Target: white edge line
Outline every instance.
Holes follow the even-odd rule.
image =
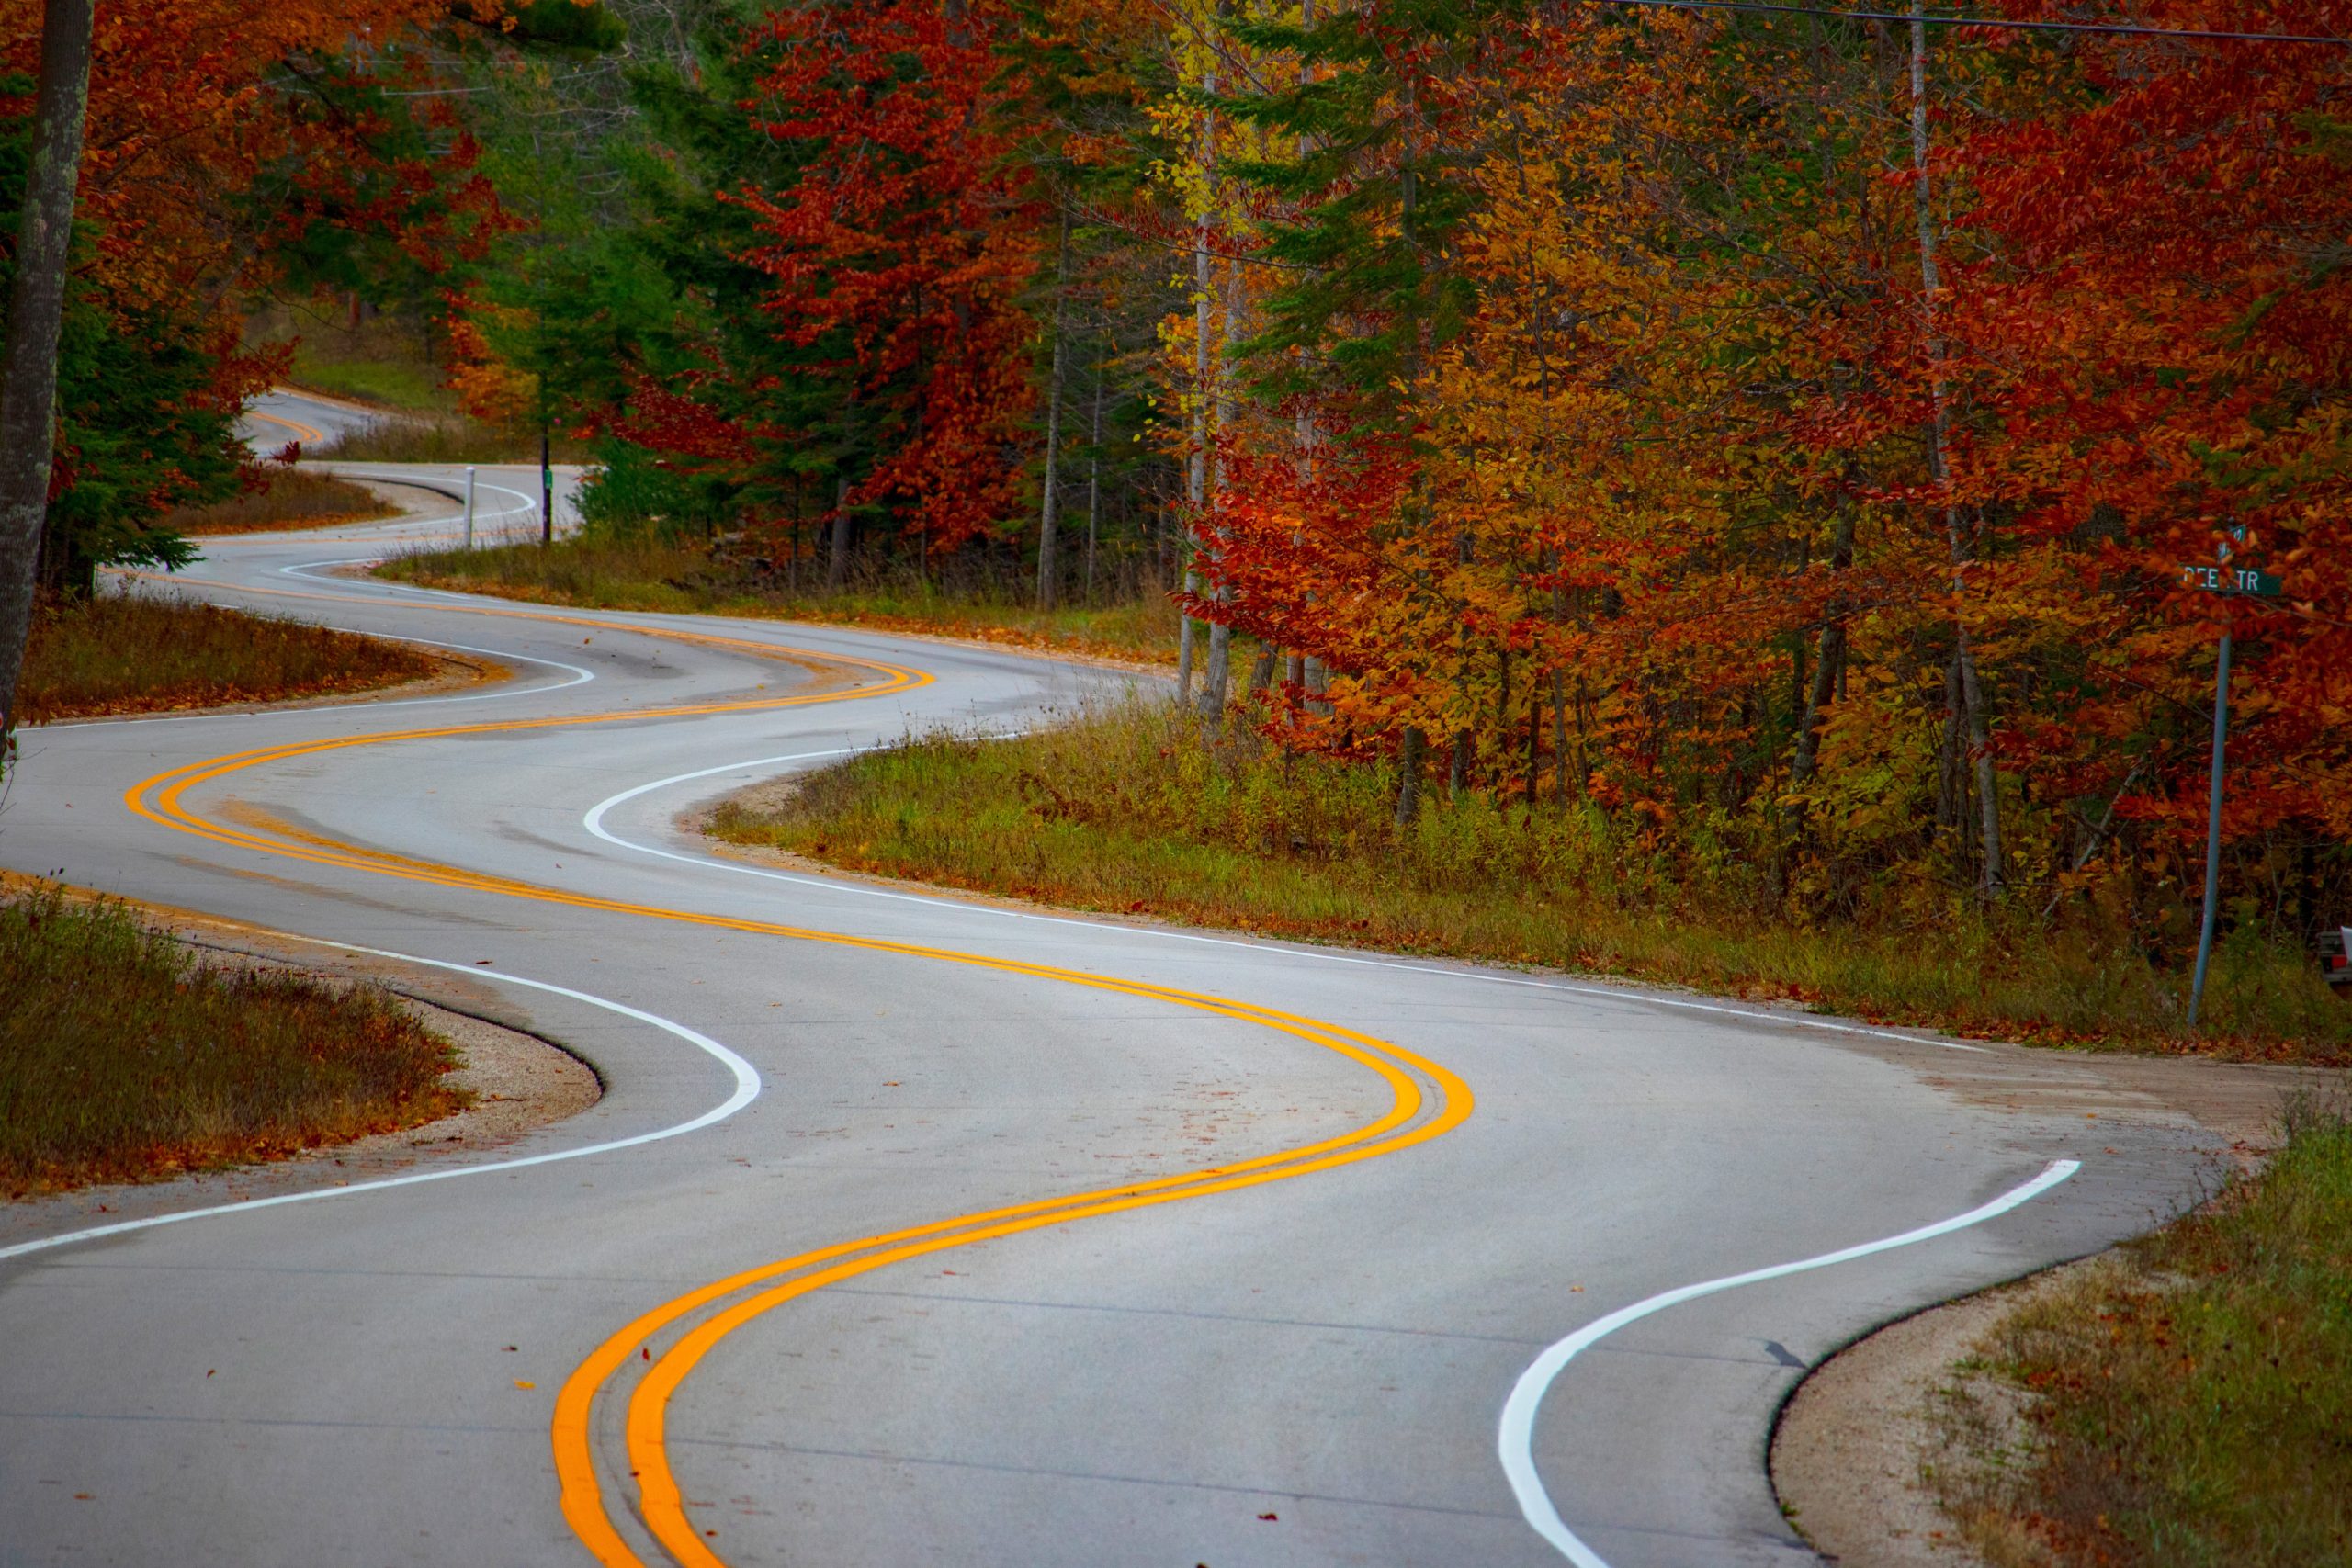
[[[1106,922],[993,908],[940,896],[903,894],[846,882],[801,875],[666,850],[617,837],[603,827],[608,809],[663,787],[729,773],[849,755],[879,748],[861,746],[750,760],[672,776],[621,792],[595,805],[582,818],[583,827],[594,837],[627,850],[684,863],[832,892],[958,909],[976,914],[1052,924],[1131,931],[1150,937],[1486,983],[1532,988],[1639,1005],[1708,1013],[1768,1025],[1784,1025],[1972,1053],[1990,1053],[1988,1047],[1807,1016],[1759,1011],[1682,998],[1656,996],[1626,988],[1543,980],[1338,953],[1319,948],[1286,946],[1148,927],[1114,926]]]
[[[692,1043],[728,1067],[736,1080],[733,1091],[724,1102],[682,1123],[619,1139],[528,1156],[449,1168],[130,1220],[0,1247],[0,1261],[50,1248],[207,1217],[244,1213],[300,1202],[544,1165],[621,1150],[689,1134],[727,1119],[757,1098],[763,1086],[756,1067],[724,1044],[686,1026],[645,1010],[561,986],[480,967],[313,938],[290,937],[311,944],[442,969],[476,978],[500,981],[577,1000],[653,1026]]]
[[[420,489],[462,502],[464,496],[462,479],[439,475],[389,474],[360,472],[339,468],[318,469],[336,478],[400,485],[413,489]],[[485,515],[501,518],[525,510],[536,516],[539,503],[538,497],[476,477],[476,491],[488,491],[511,496],[523,504],[516,507],[502,507]],[[486,513],[477,507],[477,521]],[[434,465],[438,468],[458,465]]]
[[[371,593],[340,592],[334,596],[356,604],[384,604],[408,599],[440,599],[469,603],[514,604],[493,595],[426,588],[386,579],[367,579]],[[394,558],[381,553],[374,555],[300,563],[276,568],[277,572],[303,581],[330,586],[351,580],[317,576],[312,569],[348,565],[379,564]],[[616,613],[596,610],[596,615]]]
[[[1678,1288],[1623,1307],[1579,1329],[1547,1348],[1519,1377],[1502,1409],[1497,1446],[1502,1468],[1527,1523],[1577,1568],[1609,1568],[1608,1562],[1566,1526],[1546,1491],[1532,1460],[1532,1430],[1544,1396],[1558,1374],[1577,1355],[1618,1329],[1668,1307],[1730,1289],[1823,1268],[1925,1241],[1978,1224],[2016,1209],[2067,1179],[2081,1168],[2078,1160],[2064,1157],[2052,1162],[2039,1176],[1964,1213],[1897,1235],[1811,1258]]]

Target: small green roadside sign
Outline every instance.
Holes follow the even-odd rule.
[[[2268,597],[2278,597],[2284,592],[2281,578],[2256,569],[2222,564],[2209,565],[2185,564],[2179,570],[2183,587],[2223,594]]]

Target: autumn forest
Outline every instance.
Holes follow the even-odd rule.
[[[156,519],[258,482],[233,427],[243,400],[288,376],[288,350],[246,330],[271,299],[360,300],[427,324],[444,382],[484,426],[557,440],[596,465],[581,507],[588,535],[666,540],[731,571],[824,590],[883,576],[1041,604],[1170,601],[1174,676],[1200,746],[1248,745],[1376,777],[1383,831],[1475,801],[1617,890],[1790,921],[2100,933],[2172,971],[2198,942],[2218,651],[2231,639],[2222,937],[2304,945],[2352,908],[2352,57],[2340,0],[2007,1],[1898,13],[1635,0],[530,0],[140,1],[100,6],[44,569],[63,585],[100,563],[173,565],[191,547]],[[0,206],[24,184],[38,7],[9,0],[0,117]]]

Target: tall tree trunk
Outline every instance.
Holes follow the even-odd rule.
[[[1271,683],[1277,659],[1277,650],[1270,644],[1261,646],[1249,675],[1246,691],[1252,696],[1263,693]]]
[[[1832,620],[1822,628],[1815,649],[1816,664],[1809,685],[1792,765],[1791,783],[1802,785],[1816,772],[1821,713],[1831,703],[1845,654],[1847,632],[1843,620]]]
[[[1805,698],[1792,758],[1791,777],[1792,784],[1802,784],[1812,777],[1817,767],[1820,716],[1833,698],[1845,654],[1847,632],[1842,595],[1833,592],[1816,644],[1815,671]],[[1854,521],[1850,510],[1841,507],[1835,528],[1830,564],[1833,571],[1843,571],[1851,566]]]
[[[1458,801],[1466,786],[1472,743],[1471,731],[1464,726],[1453,731],[1449,749],[1448,801]],[[1470,706],[1468,686],[1471,658],[1469,622],[1467,616],[1456,616],[1456,660],[1455,688],[1465,707]],[[1455,541],[1457,563],[1467,566],[1473,558],[1471,536],[1466,527],[1457,531]]]
[[[1540,791],[1540,765],[1543,737],[1543,682],[1540,674],[1531,679],[1528,699],[1527,756],[1524,784],[1524,802],[1532,826]]]
[[[1091,605],[1094,599],[1100,497],[1100,464],[1105,376],[1102,366],[1098,365],[1094,381],[1088,480],[1087,537],[1084,570],[1084,586],[1087,602]]]
[[[1395,816],[1399,826],[1410,822],[1418,814],[1420,793],[1419,771],[1428,739],[1418,725],[1407,725],[1401,742],[1402,775]],[[1401,237],[1408,251],[1417,248],[1417,180],[1413,159],[1414,141],[1409,130],[1402,141],[1399,176],[1399,221]],[[1406,381],[1408,386],[1417,380],[1420,362],[1419,348],[1423,323],[1417,318],[1414,323],[1414,336],[1405,355]],[[1409,127],[1418,113],[1412,81],[1408,74],[1405,86],[1406,117]],[[1417,526],[1425,521],[1420,515],[1423,479],[1418,473],[1413,482],[1412,501]]]
[[[1222,622],[1212,622],[1209,626],[1207,655],[1204,670],[1199,705],[1202,715],[1214,725],[1221,720],[1228,700],[1230,675],[1230,628]],[[1223,601],[1230,591],[1221,585],[1213,593],[1214,600]]]
[[[836,502],[832,524],[831,557],[828,567],[827,586],[829,593],[840,593],[845,585],[852,537],[852,522],[846,502],[849,487],[848,476],[844,473],[837,476]]]
[[[1928,41],[1924,0],[1913,0],[1910,31],[1911,135],[1915,174],[1915,209],[1922,276],[1922,312],[1930,378],[1931,423],[1929,449],[1931,477],[1941,493],[1955,605],[1962,601],[1965,586],[1964,567],[1972,553],[1951,488],[1949,396],[1944,375],[1946,354],[1937,315],[1940,284],[1929,180],[1929,150],[1925,72]],[[1983,865],[1980,889],[1988,899],[1999,897],[2005,886],[1997,781],[1991,753],[1984,696],[1964,620],[1955,612],[1955,663],[1975,777]]]
[[[1241,332],[1246,310],[1240,265],[1228,262],[1226,320],[1218,342],[1216,378],[1216,428],[1219,433],[1230,428],[1235,416],[1234,374],[1230,351],[1232,343]],[[1213,726],[1220,724],[1228,700],[1231,629],[1225,618],[1211,623],[1207,660],[1201,699],[1201,711]],[[1220,457],[1215,467],[1216,493],[1221,497],[1227,487],[1224,461]],[[1214,591],[1214,600],[1221,604],[1230,602],[1233,591],[1229,583],[1220,581]],[[1210,531],[1212,552],[1221,558],[1223,537],[1221,527]]]
[[[28,635],[51,474],[54,434],[57,358],[87,98],[93,0],[46,0],[36,101],[36,123],[17,240],[16,271],[7,309],[5,361],[0,363],[0,761],[13,729],[19,678]]]
[[[1571,797],[1567,735],[1566,683],[1564,671],[1555,667],[1552,673],[1551,689],[1554,724],[1555,791],[1557,801],[1564,807]]]
[[[1937,822],[1939,829],[1958,832],[1962,827],[1967,803],[1965,698],[1957,650],[1947,660],[1944,674],[1946,718],[1938,751]]]
[[[1188,476],[1189,515],[1184,534],[1184,592],[1188,600],[1199,591],[1200,580],[1196,559],[1201,525],[1207,502],[1209,388],[1210,265],[1206,215],[1196,225],[1194,253],[1194,297],[1196,344],[1192,448]],[[1178,682],[1180,702],[1191,702],[1196,636],[1194,619],[1186,614],[1180,627]]]
[[[801,551],[801,536],[806,510],[805,476],[796,475],[794,480],[794,512],[789,538],[789,551],[787,564],[787,592],[796,598],[799,591],[798,568]]]
[[[1311,412],[1303,407],[1296,415],[1295,429],[1295,465],[1302,491],[1311,488],[1316,470],[1315,447],[1317,441],[1317,431]],[[1306,687],[1308,661],[1301,652],[1293,650],[1285,661],[1285,679],[1293,690],[1303,693]],[[1295,526],[1290,539],[1295,549],[1303,547],[1305,540],[1305,530]],[[1312,0],[1305,0],[1302,13],[1311,17]],[[1315,601],[1311,588],[1306,593],[1306,602],[1311,605]],[[1307,149],[1306,138],[1300,139],[1302,156]]]
[[[1058,518],[1059,425],[1067,364],[1065,323],[1069,261],[1069,219],[1067,208],[1061,213],[1053,319],[1053,339],[1048,393],[1046,443],[1038,562],[1037,601],[1041,611],[1053,609],[1057,596],[1056,536]]]
[[[1426,747],[1426,736],[1418,726],[1408,725],[1402,734],[1399,753],[1400,784],[1395,811],[1395,822],[1400,828],[1409,825],[1417,816],[1420,798],[1420,775]]]

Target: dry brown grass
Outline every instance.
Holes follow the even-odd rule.
[[[470,1098],[443,1080],[457,1064],[453,1048],[378,990],[329,985],[285,971],[229,971],[198,964],[186,948],[114,905],[71,905],[52,887],[0,902],[0,1191],[11,1197],[97,1182],[157,1179],[193,1170],[288,1156],[309,1147],[417,1125],[461,1109]]]
[[[207,506],[177,509],[164,515],[161,525],[185,535],[206,536],[320,527],[398,515],[399,510],[360,485],[306,469],[275,467],[268,469],[266,488]]]
[[[358,693],[433,675],[441,668],[433,659],[406,646],[274,617],[260,616],[186,600],[143,593],[103,594],[86,601],[45,601],[37,606],[18,693],[18,720],[22,723]]]
[[[503,464],[537,464],[539,449],[538,431],[487,424],[458,413],[390,414],[304,452],[305,457],[340,461]],[[582,444],[560,435],[553,442],[552,459],[561,464],[588,460],[593,455]]]

